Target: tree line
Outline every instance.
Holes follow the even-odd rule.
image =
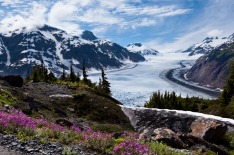
[[[62,75],[60,77],[56,77],[52,71],[48,71],[46,67],[43,65],[35,65],[32,67],[32,71],[30,74],[30,69],[28,68],[26,75],[25,82],[31,82],[29,81],[36,82],[44,82],[48,83],[67,82],[74,84],[80,85],[81,84],[88,86],[88,87],[93,88],[101,92],[106,94],[111,95],[110,84],[108,80],[104,71],[104,69],[102,66],[101,73],[101,77],[98,84],[92,82],[88,77],[85,64],[85,60],[83,63],[82,70],[83,79],[81,79],[81,77],[80,73],[75,73],[72,63],[70,66],[70,72],[67,76],[66,70],[65,72],[65,67],[63,67]]]
[[[188,97],[184,98],[180,95],[176,95],[176,94],[173,90],[173,92],[164,91],[166,92],[162,93],[159,91],[154,93],[153,93],[151,97],[150,98],[149,103],[148,101],[145,105],[145,107],[151,108],[168,109],[182,110],[193,111],[198,111],[198,104],[204,102],[204,99],[203,99],[196,97],[191,97],[191,98],[187,96]]]

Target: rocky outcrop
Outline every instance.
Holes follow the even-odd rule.
[[[203,139],[209,142],[214,143],[222,141],[227,131],[227,125],[224,123],[213,120],[209,120],[202,118],[198,118],[192,123],[191,128],[192,131],[191,131],[190,135]]]
[[[39,139],[34,139],[23,142],[17,139],[15,136],[11,135],[2,135],[0,132],[0,152],[1,150],[1,146],[3,146],[3,150],[5,148],[9,148],[7,149],[11,150],[11,155],[24,155],[28,154],[39,155],[63,155],[64,153],[64,149],[66,149],[64,146],[58,143],[52,143],[54,142],[42,144]],[[96,155],[99,154],[95,152],[87,149],[83,149],[82,147],[76,146],[72,146],[71,149],[75,154],[90,155]],[[5,149],[4,151],[7,153],[8,153]],[[2,151],[0,154],[2,155]]]
[[[174,148],[177,148],[182,149],[186,148],[186,144],[180,139],[176,133],[169,129],[163,128],[158,128],[154,130],[150,129],[146,129],[140,134],[139,138],[142,139],[151,140],[165,143],[165,144]]]
[[[204,151],[209,150],[216,152],[223,155],[228,155],[228,153],[224,150],[215,144],[221,143],[229,127],[230,129],[233,128],[234,120],[229,119],[225,119],[218,117],[198,113],[182,111],[153,109],[138,107],[126,107],[122,106],[122,109],[129,118],[133,127],[141,133],[139,137],[140,139],[144,139],[152,141],[157,141],[162,142],[174,148],[179,148],[200,150],[200,153]]]
[[[177,113],[176,111],[156,110],[154,110],[146,108],[134,108],[122,107],[122,109],[127,116],[128,116],[130,120],[132,125],[137,131],[142,132],[146,129],[166,128],[170,129],[176,132],[185,133],[189,133],[191,124],[194,122],[197,117],[190,115]]]

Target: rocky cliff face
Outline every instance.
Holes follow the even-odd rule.
[[[198,59],[193,67],[188,71],[186,75],[188,79],[198,83],[202,85],[208,85],[212,87],[219,88],[223,88],[225,84],[225,82],[229,75],[229,71],[230,65],[233,61],[234,53],[234,43],[225,43],[220,46],[212,51],[208,54]]]
[[[136,53],[129,52],[127,49],[113,42],[106,40],[97,38],[93,33],[89,31],[84,31],[80,36],[69,34],[62,30],[45,25],[45,26],[32,29],[23,28],[23,29],[5,33],[0,35],[0,62],[1,74],[19,74],[25,77],[26,70],[36,64],[43,64],[49,70],[55,73],[60,74],[64,67],[68,72],[70,64],[73,64],[74,68],[76,72],[80,70],[82,66],[83,61],[85,60],[87,68],[92,68],[99,69],[103,66],[109,68],[117,68],[123,66],[125,60],[136,62],[145,60],[144,57]]]

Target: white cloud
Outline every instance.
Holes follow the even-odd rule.
[[[208,36],[210,37],[214,37],[222,35],[223,31],[224,30],[215,29],[213,30],[212,30],[208,32],[207,33]]]
[[[10,13],[7,17],[0,21],[0,28],[1,26],[0,32],[3,33],[18,30],[25,28],[26,26],[27,30],[29,30],[33,29],[38,26],[42,26],[44,25],[46,21],[45,17],[46,9],[45,7],[36,2],[33,2],[31,5],[32,8],[30,10],[26,11],[22,11],[21,14],[19,14],[15,15]]]
[[[49,1],[41,0],[36,1],[28,0],[0,0],[0,3],[5,6],[8,10],[12,10],[7,12],[6,18],[1,21],[1,25],[7,28],[7,24],[12,31],[15,28],[28,26],[27,24],[31,27],[40,26],[46,23],[52,26],[71,32],[77,31],[79,32],[83,29],[90,29],[94,31],[100,35],[103,33],[114,29],[116,33],[122,33],[131,30],[135,30],[139,28],[146,27],[154,26],[161,22],[165,18],[171,16],[175,16],[191,12],[190,9],[179,8],[178,6],[172,5],[163,5],[159,6],[157,3],[145,4],[140,0],[119,0],[115,1],[99,0],[53,0]],[[13,25],[15,26],[11,25],[14,21],[18,21]]]
[[[161,14],[158,16],[162,17],[166,17],[180,15],[188,13],[192,11],[191,9],[175,9],[177,10],[172,10]]]
[[[88,10],[83,13],[82,15],[77,17],[77,19],[83,22],[98,24],[104,24],[111,25],[120,23],[122,20],[123,19],[114,16],[107,11],[103,9],[91,9],[93,10]]]
[[[196,31],[194,31],[190,33],[184,34],[179,37],[174,39],[174,41],[170,42],[160,42],[156,39],[154,40],[150,40],[144,43],[145,44],[150,47],[155,49],[158,50],[163,53],[164,52],[173,52],[186,50],[187,48],[195,43],[200,42],[208,36],[205,36],[201,38],[201,34],[206,34],[206,33],[209,28],[210,27],[205,27]]]
[[[69,22],[69,19],[74,18],[74,12],[75,12],[77,8],[71,3],[58,2],[54,5],[53,5],[48,14],[48,21],[49,25],[55,26],[61,28],[68,30],[70,29],[72,32],[74,29],[78,29],[79,27],[78,25],[74,24],[71,22]],[[70,24],[70,28],[68,27]]]
[[[4,6],[16,5],[21,3],[23,1],[19,0],[0,0],[1,5]]]
[[[79,29],[80,25],[84,24],[95,27],[99,27],[99,29],[93,28],[95,31],[104,32],[104,28],[112,28],[114,25],[116,29],[131,29],[131,28],[135,29],[138,27],[145,27],[149,26],[156,25],[162,17],[173,16],[187,13],[191,10],[185,9],[179,9],[174,6],[164,6],[160,7],[156,6],[145,6],[137,7],[132,3],[141,3],[140,0],[133,1],[127,0],[109,1],[97,0],[89,0],[85,1],[79,0],[65,0],[63,1],[59,1],[54,4],[49,12],[48,17],[48,24],[56,26],[71,31],[74,29]],[[71,25],[72,29],[65,26]]]

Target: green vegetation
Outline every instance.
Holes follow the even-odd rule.
[[[12,94],[5,90],[1,89],[0,90],[0,104],[1,106],[6,105],[10,105],[14,102],[18,100],[12,95]]]
[[[59,84],[66,85],[75,86],[92,89],[104,94],[111,95],[110,84],[106,77],[106,75],[103,68],[102,68],[101,72],[102,74],[100,82],[97,86],[97,84],[92,82],[88,77],[85,65],[85,61],[84,60],[82,69],[83,73],[83,77],[82,81],[80,78],[80,74],[78,72],[77,75],[74,71],[72,63],[70,66],[70,74],[67,76],[64,68],[62,74],[60,77],[61,78],[56,78],[52,71],[48,73],[48,70],[42,65],[35,65],[32,69],[32,73],[30,76],[30,71],[28,68],[25,80],[25,83],[32,81],[36,83],[39,82],[44,82],[54,84]]]
[[[198,104],[205,102],[205,101],[206,100],[195,97],[190,98],[187,96],[186,98],[182,98],[180,94],[180,96],[177,96],[175,92],[170,93],[166,91],[164,94],[162,94],[158,91],[159,92],[153,93],[153,95],[151,97],[149,102],[145,104],[145,107],[152,108],[168,109],[185,110],[194,111],[198,111],[199,107]]]
[[[202,99],[197,97],[193,97],[189,98],[188,95],[186,98],[182,98],[180,94],[179,96],[174,92],[171,93],[166,91],[163,95],[159,92],[154,92],[149,101],[145,105],[145,107],[151,108],[170,109],[184,110],[198,112],[210,114],[217,115],[224,117],[234,118],[234,66],[232,65],[230,74],[229,78],[226,82],[226,86],[225,86],[223,91],[219,98],[216,100]]]

